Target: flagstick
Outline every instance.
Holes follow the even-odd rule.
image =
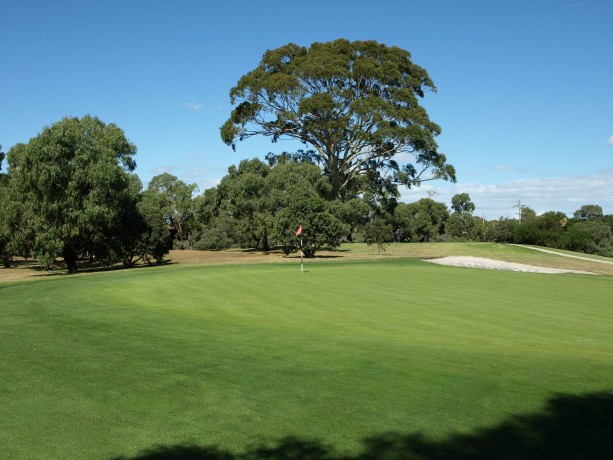
[[[303,260],[303,256],[302,241],[302,237],[301,235],[300,242],[300,247],[301,249],[300,253],[301,261],[301,271],[302,275],[304,273]]]

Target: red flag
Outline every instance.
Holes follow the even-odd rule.
[[[296,236],[300,236],[301,235],[303,230],[302,226],[301,224],[295,233]]]

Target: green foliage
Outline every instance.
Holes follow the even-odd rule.
[[[13,227],[12,222],[16,221],[17,217],[15,213],[9,185],[9,179],[7,175],[0,173],[0,263],[7,268],[10,266],[12,258],[12,254],[10,246],[13,234]]]
[[[435,91],[435,86],[425,70],[411,61],[409,52],[397,47],[389,47],[374,41],[351,41],[341,39],[330,42],[313,44],[308,48],[290,44],[266,52],[257,68],[243,76],[230,91],[231,102],[236,106],[221,130],[222,141],[235,148],[237,142],[256,135],[268,136],[274,141],[283,138],[296,139],[314,148],[314,160],[322,166],[331,183],[333,197],[346,200],[365,190],[368,184],[386,182],[410,186],[426,180],[441,178],[455,181],[455,171],[438,148],[434,139],[440,132],[440,127],[430,120],[427,113],[418,101],[428,91]],[[404,165],[397,164],[398,154],[414,154],[415,162]],[[368,174],[372,178],[365,182],[360,179]],[[431,172],[429,177],[423,176],[426,171]]]
[[[237,227],[237,221],[230,216],[222,215],[214,218],[204,227],[197,241],[194,245],[194,249],[205,250],[218,250],[227,249],[236,246],[240,246],[243,241],[241,237],[240,232]]]
[[[342,223],[348,226],[349,230],[347,237],[348,240],[352,241],[352,233],[356,231],[368,223],[370,210],[367,202],[362,199],[357,198],[353,198],[346,201],[336,200],[330,201],[329,209]]]
[[[275,221],[272,235],[275,243],[281,246],[286,255],[301,249],[307,258],[314,257],[317,251],[323,248],[333,249],[339,247],[343,238],[349,230],[331,211],[327,201],[311,193],[311,196],[292,195],[289,199],[289,205],[278,212]],[[301,237],[296,237],[295,232],[300,225],[304,228]]]
[[[295,231],[301,225],[303,226],[302,249],[306,257],[313,257],[318,250],[322,248],[332,249],[339,246],[343,237],[349,232],[349,226],[342,223],[335,213],[339,208],[322,197],[328,193],[330,184],[326,178],[322,176],[321,171],[318,166],[308,163],[298,163],[294,161],[288,161],[278,164],[272,168],[268,177],[271,190],[271,197],[275,211],[273,220],[272,238],[276,245],[280,245],[286,254],[297,251],[299,247],[300,240],[295,236]]]
[[[214,226],[205,231],[194,245],[194,249],[203,250],[219,250],[231,248],[232,241],[228,235],[229,234],[219,226]]]
[[[597,220],[587,220],[573,223],[568,229],[561,239],[560,243],[560,247],[566,249],[591,254],[596,254],[609,257],[613,257],[613,234],[610,227],[606,224]]]
[[[547,212],[531,221],[525,222],[517,226],[514,239],[517,243],[537,245],[555,248],[561,246],[561,239],[566,229],[568,222],[565,214],[561,212]]]
[[[524,205],[521,209],[521,221],[522,223],[526,222],[530,222],[536,219],[537,216],[535,211],[529,207]]]
[[[476,209],[474,203],[470,201],[470,197],[468,193],[461,193],[453,196],[451,200],[451,207],[453,212],[446,222],[445,227],[446,236],[451,239],[463,241],[476,240],[480,238],[479,230],[481,229],[477,224],[477,219],[472,216],[472,212]]]
[[[300,224],[309,231],[303,240],[305,253],[310,258],[322,247],[334,248],[338,246],[342,237],[350,230],[340,222],[335,213],[347,212],[346,218],[356,217],[344,206],[336,207],[322,198],[329,193],[330,183],[322,174],[319,167],[308,162],[299,162],[295,156],[283,155],[269,159],[268,165],[258,159],[244,160],[237,167],[232,165],[218,187],[205,192],[199,204],[203,224],[196,247],[203,249],[219,249],[238,245],[270,250],[270,244],[281,245],[287,254],[298,250],[298,241],[293,234]]]
[[[599,218],[603,217],[603,212],[601,206],[597,205],[590,204],[586,205],[582,205],[580,209],[574,212],[574,217],[578,219],[590,219]]]
[[[162,262],[163,258],[173,246],[174,240],[174,235],[171,229],[170,223],[167,219],[168,214],[161,205],[160,201],[161,195],[154,190],[147,190],[142,193],[142,198],[138,205],[138,211],[144,220],[145,225],[139,239],[141,246],[141,253],[148,262],[150,257],[158,263]]]
[[[568,219],[563,212],[547,212],[539,216],[532,217],[529,213],[527,220],[522,218],[522,222],[510,219],[501,219],[497,221],[487,223],[484,235],[484,240],[497,242],[527,244],[555,248],[605,256],[613,257],[613,228],[606,222],[606,218],[595,219],[597,218],[586,219],[585,214],[588,208],[597,213],[599,206],[588,205],[581,207],[583,211],[574,213],[583,216],[582,220],[576,219]],[[448,231],[452,234],[457,233],[456,226],[456,219],[452,215],[447,224]]]
[[[196,212],[196,205],[193,199],[193,195],[197,190],[197,184],[187,184],[180,180],[175,176],[168,173],[163,173],[152,178],[147,188],[148,200],[155,200],[160,209],[161,216],[168,228],[172,236],[174,242],[182,242],[188,240],[188,236],[193,229],[194,221],[194,216]]]
[[[479,225],[481,221],[467,212],[454,212],[449,217],[445,223],[445,231],[448,236],[455,240],[466,241],[479,240],[480,236],[479,231],[481,228]]]
[[[110,262],[121,261],[126,268],[132,267],[138,260],[147,259],[149,254],[154,251],[147,245],[147,236],[150,230],[150,226],[140,208],[142,197],[141,191],[142,183],[136,175],[130,175],[129,180],[129,186],[122,198],[121,211],[114,231],[103,238],[94,238],[90,249],[93,254]]]
[[[417,202],[409,204],[399,204],[395,212],[395,218],[396,228],[400,230],[401,238],[405,238],[414,242],[428,242],[436,239],[445,233],[445,222],[449,216],[446,206],[429,198],[423,198]]]
[[[106,124],[95,117],[86,116],[82,118],[65,118],[45,129],[26,144],[17,144],[8,153],[10,173],[15,181],[15,188],[19,194],[19,200],[23,205],[22,214],[32,221],[22,221],[22,226],[30,226],[34,235],[34,249],[39,259],[44,263],[48,263],[58,256],[62,256],[69,271],[74,273],[79,253],[94,249],[96,241],[103,242],[118,229],[130,187],[130,175],[136,166],[133,157],[137,148],[127,140],[122,130],[113,124]]]
[[[502,218],[491,222],[490,223],[486,230],[485,237],[484,237],[486,241],[501,243],[515,243],[515,235],[519,222],[514,219]]]
[[[379,255],[383,251],[385,251],[386,244],[392,241],[393,235],[392,226],[380,218],[374,218],[364,226],[365,241],[369,246],[375,244],[377,247]]]
[[[452,210],[456,213],[460,213],[460,214],[464,213],[471,214],[475,209],[475,205],[470,201],[470,197],[468,193],[460,193],[462,194],[457,194],[453,196],[451,200],[452,206]]]
[[[235,220],[240,233],[242,235],[241,242],[248,246],[269,250],[268,234],[273,210],[272,199],[270,193],[270,186],[266,178],[270,171],[270,167],[259,159],[242,160],[238,167],[232,166],[228,169],[228,173],[221,181],[217,189],[216,196],[218,208],[216,214],[230,216]]]

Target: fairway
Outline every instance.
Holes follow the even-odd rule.
[[[158,445],[216,446],[225,452],[238,453],[262,444],[272,445],[285,437],[318,442],[349,455],[362,451],[364,439],[390,434],[407,435],[419,434],[436,441],[495,427],[516,415],[538,413],[550,399],[560,395],[584,396],[613,390],[613,278],[609,276],[551,275],[446,267],[411,259],[308,263],[304,275],[297,264],[270,264],[154,267],[0,286],[0,440],[5,458],[106,458],[134,456]]]

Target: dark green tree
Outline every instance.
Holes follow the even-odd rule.
[[[474,203],[470,201],[470,197],[468,193],[460,193],[462,194],[457,194],[452,197],[451,202],[451,206],[452,210],[456,213],[464,213],[471,214],[475,209]]]
[[[445,225],[445,231],[447,235],[456,240],[471,240],[476,237],[476,219],[472,216],[472,212],[476,209],[468,193],[461,193],[453,196],[451,200],[451,208],[454,212],[449,217]]]
[[[271,219],[273,214],[271,193],[267,177],[271,169],[267,164],[258,159],[242,160],[237,168],[234,164],[228,169],[228,173],[221,181],[217,189],[217,197],[220,215],[230,216],[235,220],[239,233],[242,237],[240,242],[251,247],[259,248],[265,251],[269,251],[269,230],[272,223]]]
[[[567,228],[568,220],[565,214],[561,212],[549,211],[531,220],[519,224],[516,228],[514,242],[524,244],[530,244],[555,248],[560,247],[562,238]]]
[[[595,218],[599,218],[603,217],[603,211],[601,206],[588,204],[589,205],[582,205],[581,208],[574,212],[574,217],[578,219],[585,219],[587,220]]]
[[[445,233],[445,222],[449,216],[447,208],[444,203],[437,202],[429,198],[423,198],[416,202],[403,206],[398,205],[401,214],[405,220],[403,223],[408,233],[408,240],[416,242],[429,242],[437,238]]]
[[[172,224],[168,219],[168,213],[161,204],[160,194],[154,190],[145,190],[137,205],[138,215],[138,228],[139,235],[137,239],[139,243],[137,254],[141,256],[148,263],[152,262],[161,263],[165,255],[173,248],[175,232],[173,231]]]
[[[6,268],[10,267],[13,255],[11,245],[12,240],[15,235],[15,224],[18,220],[19,213],[17,204],[14,200],[9,181],[9,176],[0,172],[0,261]],[[4,156],[0,145],[0,171]]]
[[[334,249],[340,246],[343,237],[349,229],[329,210],[329,202],[313,194],[309,196],[292,195],[288,206],[279,211],[275,218],[272,235],[275,242],[282,247],[286,255],[301,249],[307,258],[314,257],[317,251],[323,248]],[[296,237],[295,232],[301,225],[303,229],[301,237]]]
[[[0,174],[0,186],[1,190],[0,203],[0,231],[3,235],[1,238],[3,242],[4,246],[2,251],[4,255],[3,260],[5,266],[10,264],[13,255],[17,255],[26,258],[32,255],[35,237],[32,223],[36,220],[31,204],[23,199],[23,193],[16,180],[16,174],[9,171],[5,174]],[[18,150],[23,147],[23,144],[14,148]]]
[[[243,240],[237,227],[237,221],[228,215],[220,215],[209,220],[200,233],[199,237],[194,246],[195,249],[204,250],[220,250],[229,248],[235,246]]]
[[[613,257],[613,234],[609,225],[593,219],[591,220],[581,220],[570,225],[567,231],[561,238],[561,248],[591,254],[596,254],[609,257]]]
[[[484,238],[487,241],[501,243],[515,243],[517,227],[520,225],[518,221],[519,220],[502,217],[497,220],[489,222],[486,231]]]
[[[375,217],[365,225],[364,229],[365,241],[368,246],[376,245],[379,254],[383,251],[385,251],[386,244],[392,241],[393,237],[393,231],[392,226],[383,219],[379,217]]]
[[[272,168],[267,178],[273,210],[273,226],[272,237],[276,245],[280,245],[286,254],[296,251],[300,240],[295,235],[296,229],[302,224],[304,231],[302,235],[303,251],[306,257],[313,257],[317,251],[323,248],[333,249],[339,246],[342,238],[349,232],[349,226],[342,223],[338,215],[339,207],[335,201],[328,201],[323,198],[328,195],[330,187],[329,181],[321,175],[320,167],[307,162],[298,162],[294,160],[285,160]]]
[[[527,206],[522,206],[521,211],[521,219],[520,219],[522,223],[530,222],[534,221],[537,217],[536,212],[531,208]]]
[[[195,236],[194,248],[201,250],[219,250],[237,246],[244,240],[238,228],[238,222],[229,212],[220,212],[220,195],[217,187],[206,189],[203,194],[195,198],[197,209],[197,219],[199,226],[199,230]]]
[[[464,213],[455,212],[450,215],[445,224],[445,234],[456,240],[473,240],[478,238],[478,231],[477,233],[479,219],[476,218],[469,213],[464,212]]]
[[[133,267],[136,262],[147,259],[155,251],[149,243],[148,238],[152,228],[140,208],[142,197],[142,184],[137,175],[130,175],[129,187],[123,195],[119,213],[113,231],[98,240],[94,238],[92,249],[92,253],[101,255],[110,262],[121,261],[126,268]]]
[[[130,175],[136,166],[133,158],[137,148],[127,140],[122,130],[113,124],[105,124],[96,117],[86,116],[82,118],[66,118],[46,128],[26,144],[18,144],[8,152],[9,170],[19,194],[19,200],[24,206],[23,215],[29,217],[29,221],[21,224],[31,226],[34,237],[34,249],[39,260],[48,263],[58,256],[62,256],[69,272],[76,272],[78,255],[93,248],[95,241],[102,241],[116,229],[123,211],[122,207],[130,187]]]
[[[369,222],[370,209],[369,205],[365,200],[358,198],[352,198],[352,199],[345,201],[336,200],[330,201],[330,210],[340,221],[348,227],[349,232],[346,237],[348,241],[353,241],[352,234],[357,231]]]
[[[159,207],[164,220],[172,235],[175,244],[181,245],[188,240],[189,234],[193,229],[196,206],[193,195],[197,190],[197,184],[187,184],[180,180],[175,176],[168,173],[163,173],[152,178],[148,185],[147,190],[148,200],[156,201]]]
[[[391,47],[372,41],[351,41],[340,39],[330,42],[313,44],[308,48],[290,44],[266,52],[258,67],[242,77],[230,92],[231,103],[236,106],[221,130],[222,141],[235,148],[236,142],[257,135],[269,136],[273,141],[284,138],[297,140],[314,148],[313,160],[321,165],[332,186],[331,196],[345,201],[371,185],[384,183],[412,186],[427,180],[440,178],[455,181],[455,171],[438,148],[435,138],[441,131],[439,126],[431,120],[419,101],[427,91],[436,91],[435,86],[425,70],[412,62],[409,52],[397,47]],[[414,160],[401,166],[398,160],[410,155]],[[367,182],[360,180],[369,174]]]

